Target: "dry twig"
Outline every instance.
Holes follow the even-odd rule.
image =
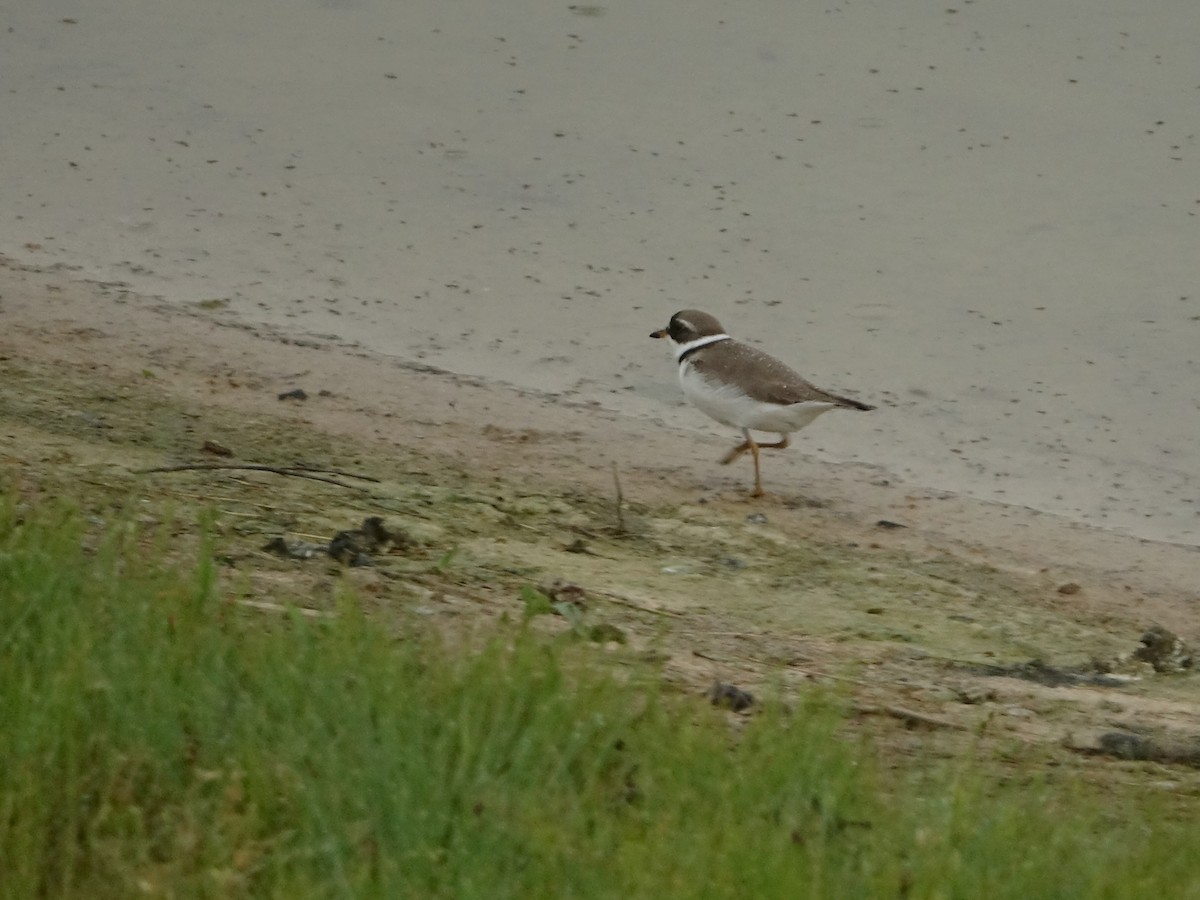
[[[183,464],[138,470],[133,474],[146,474],[184,471],[227,470],[258,471],[313,480],[355,490],[364,490],[366,489],[319,473],[331,470],[319,470],[302,467],[281,467],[257,464],[196,463],[198,464]],[[376,482],[379,480],[370,477],[332,470],[336,474]]]
[[[616,499],[615,503],[618,532],[625,535],[626,529],[623,514],[623,494],[616,460],[612,460],[612,469],[616,492]]]
[[[587,592],[603,597],[612,602],[649,614],[679,618],[683,617],[683,614],[669,609],[649,607],[626,595],[621,594],[606,590],[586,588]]]
[[[234,600],[237,605],[262,611],[285,613],[293,610],[299,614],[308,618],[329,619],[336,618],[336,614],[329,611],[319,610],[301,606],[280,604],[267,601],[260,601],[245,599]]]
[[[887,705],[883,706],[856,706],[855,711],[862,715],[883,714],[899,719],[910,725],[920,725],[933,728],[956,730],[967,730],[966,726],[944,719],[894,705]]]

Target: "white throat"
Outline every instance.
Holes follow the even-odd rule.
[[[723,333],[707,336],[676,345],[676,349],[675,354],[678,361],[686,354],[692,351],[714,343],[730,339],[730,335]]]

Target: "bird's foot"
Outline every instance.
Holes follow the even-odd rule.
[[[731,463],[735,460],[742,454],[751,448],[749,443],[744,442],[731,450],[719,460],[720,464],[727,465]]]

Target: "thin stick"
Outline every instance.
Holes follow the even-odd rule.
[[[240,599],[233,602],[241,606],[263,611],[286,613],[290,610],[295,610],[298,614],[311,618],[331,619],[336,617],[336,613],[299,606],[288,606],[272,602]]]
[[[275,511],[279,509],[278,505],[258,502],[234,497],[201,495],[178,491],[177,496],[187,497],[204,502],[215,502],[234,503],[242,505],[247,505],[263,509]],[[230,510],[224,510],[230,514],[241,516],[254,516],[258,513],[237,512]]]
[[[359,473],[334,469],[326,469],[311,467],[302,463],[290,468],[302,471],[317,472],[329,475],[334,475],[352,478],[373,483],[381,483],[381,479]]]
[[[611,601],[648,614],[678,618],[682,618],[683,614],[672,610],[664,609],[657,609],[643,605],[632,598],[621,594],[605,590],[585,588],[588,593],[599,595]]]
[[[612,460],[612,469],[616,492],[616,514],[618,529],[620,533],[624,534],[626,530],[623,514],[623,494],[616,460]]]
[[[922,725],[927,727],[956,730],[967,730],[966,726],[937,717],[928,715],[917,711],[893,705],[883,706],[856,706],[855,711],[860,714],[884,714],[901,720],[910,725]]]
[[[146,474],[198,470],[242,470],[267,472],[280,475],[304,478],[331,484],[354,490],[367,490],[359,486],[348,484],[342,481],[317,474],[312,470],[254,464],[229,464],[208,463],[204,464],[183,464],[174,466],[158,467],[138,470],[133,474]]]

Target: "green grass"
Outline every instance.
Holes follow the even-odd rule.
[[[164,546],[123,519],[96,535],[66,506],[20,511],[10,503],[0,506],[0,896],[16,898],[241,897],[956,897],[975,898],[1200,896],[1200,856],[1194,826],[1152,798],[1041,778],[1032,770],[1001,780],[974,762],[879,772],[874,748],[846,736],[839,699],[818,691],[766,707],[740,730],[700,699],[661,692],[651,669],[614,679],[568,637],[553,642],[515,624],[474,653],[450,650],[426,633],[386,634],[347,593],[332,620],[268,616],[224,602],[208,552],[183,572],[164,563]]]

